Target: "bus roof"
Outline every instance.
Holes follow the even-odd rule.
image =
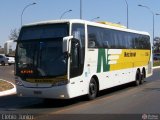
[[[84,20],[76,19],[63,19],[61,20],[54,20],[44,21],[28,24],[24,25],[24,27],[30,26],[43,25],[49,24],[64,23],[81,23],[94,26],[101,27],[105,28],[118,30],[122,31],[135,33],[148,35],[150,36],[148,32],[134,30],[132,29],[128,29],[124,26],[122,25],[109,22],[96,22]]]

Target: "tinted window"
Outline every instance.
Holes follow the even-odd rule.
[[[17,45],[17,55],[16,70],[16,74],[17,74],[24,77],[36,77],[57,76],[66,75],[67,71],[67,60],[64,53],[62,51],[62,40],[57,40],[57,37],[56,40],[42,41],[35,41],[19,42]],[[32,69],[34,73],[30,74],[23,74],[19,71],[24,69]]]
[[[103,36],[104,32],[103,34],[103,29],[101,28],[90,26],[88,26],[88,35],[89,45],[91,45],[91,46],[88,47],[98,48],[96,47],[102,47],[103,45],[102,44]],[[92,42],[92,45],[91,44]]]
[[[91,48],[102,48],[119,49],[150,49],[150,37],[145,35],[143,35],[132,33],[126,32],[115,30],[103,28],[91,26],[88,26],[88,47]]]
[[[64,24],[59,24],[43,25],[36,26],[26,27],[22,28],[20,35],[20,38],[18,39],[23,40],[39,39],[54,38],[60,37],[64,37],[68,36],[69,27],[67,26],[70,26],[66,23]]]

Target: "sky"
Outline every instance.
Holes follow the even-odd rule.
[[[38,4],[34,5],[33,5],[29,7],[24,11],[23,18],[23,24],[25,24],[42,21],[60,19],[60,16],[66,11],[71,9],[73,11],[68,13],[63,16],[64,19],[79,19],[80,17],[80,0],[0,0],[0,46],[4,47],[3,46],[6,41],[9,40],[9,37],[11,30],[15,29],[19,29],[21,26],[21,17],[22,11],[26,5],[30,4],[34,2]],[[82,0],[82,19],[87,20],[92,20],[93,18],[100,17],[100,18],[95,21],[107,21],[115,23],[120,23],[123,25],[127,26],[127,22],[126,5],[125,0]],[[149,10],[145,8],[137,6],[140,4],[147,6],[156,14],[156,13],[160,13],[160,0],[127,0],[128,4],[129,12],[129,28],[132,29],[136,30],[149,32],[152,38],[153,18],[152,20],[153,16]],[[160,15],[158,16],[155,15],[155,36],[159,36],[160,38]]]

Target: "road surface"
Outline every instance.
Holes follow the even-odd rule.
[[[73,114],[78,115],[93,115],[91,116],[98,115],[100,116],[105,115],[125,115],[130,115],[129,118],[133,115],[137,115],[141,116],[145,114],[150,115],[150,117],[156,117],[160,120],[160,114],[159,116],[160,110],[160,69],[155,69],[157,70],[154,70],[153,76],[146,79],[144,84],[137,87],[135,87],[129,84],[107,90],[100,92],[100,94],[98,98],[92,101],[88,101],[82,97],[77,98],[69,100],[53,100],[45,103],[43,99],[33,98],[20,98],[15,95],[11,96],[1,97],[0,100],[0,109],[1,113],[30,114],[37,114],[36,118],[39,119],[46,119],[50,116],[62,114],[62,115],[66,114],[73,115]],[[62,118],[63,120],[63,115]]]

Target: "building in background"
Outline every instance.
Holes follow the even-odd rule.
[[[11,40],[7,41],[6,42],[4,45],[4,54],[7,56],[15,56],[15,54],[16,42],[15,42]]]

